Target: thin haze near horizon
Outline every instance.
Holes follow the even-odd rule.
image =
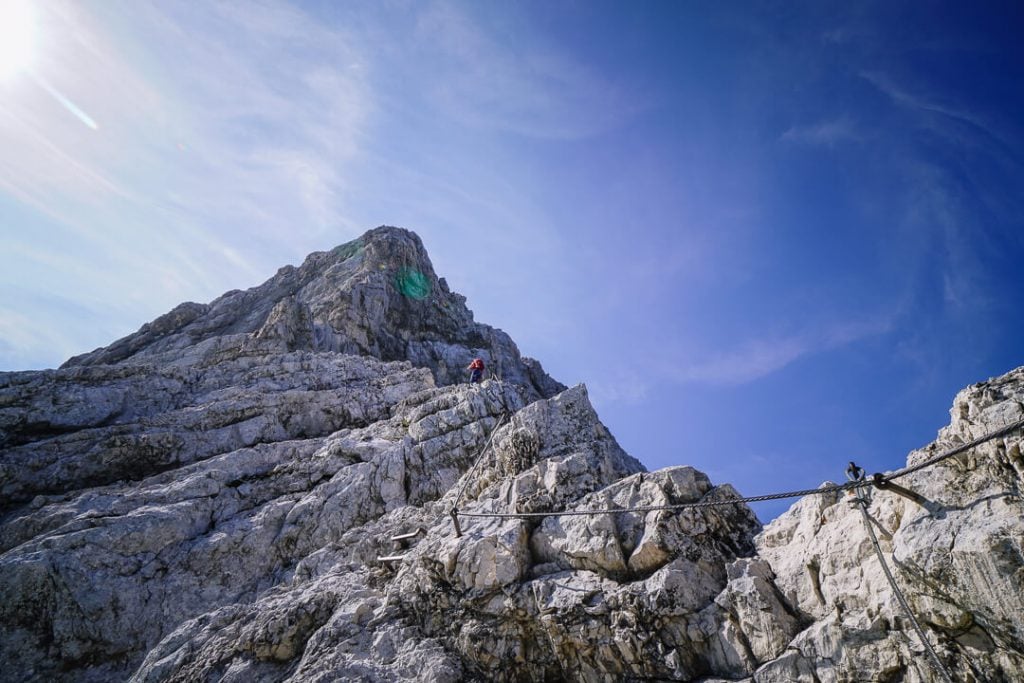
[[[956,390],[1023,365],[1019,304],[1024,288],[1024,68],[1022,12],[1015,3],[811,2],[694,3],[526,2],[232,2],[0,0],[0,370],[40,369],[113,341],[186,300],[207,302],[228,290],[254,286],[313,251],[327,250],[381,224],[404,226],[422,236],[438,273],[466,297],[478,320],[502,328],[561,382],[586,382],[599,413],[623,446],[650,469],[688,463],[750,495],[841,479],[848,459],[872,470],[897,468],[944,425]],[[763,519],[780,513],[788,502],[757,507]]]

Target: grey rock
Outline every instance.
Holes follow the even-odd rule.
[[[259,339],[276,340],[282,350],[326,351],[372,356],[385,361],[406,360],[431,370],[438,384],[445,385],[466,381],[466,367],[476,355],[484,359],[489,373],[524,387],[533,398],[551,396],[566,388],[548,376],[537,361],[522,357],[513,340],[503,331],[475,322],[463,296],[451,292],[443,278],[438,278],[418,235],[400,228],[381,227],[331,251],[311,254],[300,267],[285,266],[269,281],[249,290],[228,292],[209,304],[186,303],[109,346],[70,359],[63,367],[103,365],[128,362],[145,362],[150,355],[182,350],[204,341],[228,335],[253,334]]]
[[[925,682],[940,681],[883,574],[854,498],[833,494],[807,496],[764,529],[743,503],[692,508],[628,510],[733,500],[738,492],[685,465],[649,472],[622,450],[592,408],[584,385],[566,389],[518,352],[504,333],[474,322],[463,300],[435,275],[415,234],[385,227],[331,252],[316,254],[248,292],[230,292],[208,305],[184,304],[124,339],[47,372],[0,373],[0,679],[16,681],[478,681]],[[900,479],[923,504],[878,489],[865,493],[884,554],[917,617],[955,681],[1015,681],[1024,678],[1024,518],[1019,492],[1024,463],[1019,432]],[[910,455],[913,464],[1024,416],[1024,368],[959,393],[937,442]],[[500,375],[477,385],[462,384],[462,368],[478,354]]]
[[[1021,435],[1019,431],[900,479],[897,483],[924,498],[921,504],[887,491],[869,490],[869,511],[886,558],[915,615],[954,680],[1016,681],[1024,677],[1024,643],[1021,627],[1024,610],[1024,507],[1019,496]],[[814,622],[791,642],[787,653],[763,664],[756,674],[757,681],[943,680],[923,652],[923,648],[883,574],[853,497],[829,495],[805,498],[768,526],[756,540],[759,556],[769,562],[775,574],[775,585],[801,620]],[[937,442],[909,455],[907,465],[915,465],[936,454],[1020,420],[1024,413],[1024,371],[1021,367],[1005,376],[972,386],[957,395],[951,413],[952,423],[941,431]]]
[[[67,368],[53,371],[0,374],[0,423],[4,424],[3,457],[0,461],[0,510],[40,494],[58,494],[83,487],[142,477],[244,447],[326,435],[344,427],[365,425],[387,417],[392,406],[410,394],[434,386],[430,375],[403,362],[388,366],[372,360],[319,352],[277,352],[264,341],[238,335],[201,342],[182,356],[172,352],[147,356],[147,363]]]

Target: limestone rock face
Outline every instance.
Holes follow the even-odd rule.
[[[367,425],[386,417],[393,406],[411,393],[435,386],[429,372],[404,363],[383,364],[373,359],[314,352],[279,352],[274,344],[245,335],[234,335],[201,342],[183,355],[168,352],[146,356],[146,362],[109,366],[74,367],[51,371],[0,374],[0,446],[4,447],[0,470],[0,510],[40,493],[58,493],[127,479],[133,480],[239,448],[328,435],[343,427]]]
[[[431,370],[438,384],[451,384],[466,380],[465,366],[477,355],[485,361],[489,373],[524,387],[533,398],[548,397],[566,388],[548,376],[537,361],[522,357],[512,339],[504,332],[475,322],[463,296],[450,291],[444,278],[438,278],[418,235],[395,227],[381,227],[331,251],[311,254],[300,267],[285,266],[269,281],[248,291],[230,291],[209,304],[185,303],[110,346],[68,360],[65,367],[145,362],[155,355],[182,351],[203,341],[228,335],[247,334],[276,342],[281,350],[327,351],[372,356],[385,361],[406,360]]]
[[[954,681],[1024,681],[1024,505],[1020,498],[1022,471],[1021,436],[1019,431],[905,477],[896,482],[923,497],[920,503],[888,491],[870,490],[868,510],[888,562],[909,603]],[[775,586],[800,621],[810,625],[790,642],[785,654],[757,668],[756,681],[848,681],[871,680],[942,681],[929,661],[880,568],[860,512],[852,497],[831,495],[804,498],[766,528],[756,540],[759,556],[772,565]],[[1024,371],[1023,367],[1003,377],[969,387],[957,395],[951,413],[952,423],[941,431],[936,442],[908,457],[909,466],[1024,418]]]
[[[565,389],[517,351],[505,334],[474,322],[460,297],[435,276],[416,235],[388,227],[280,273],[258,289],[227,294],[209,305],[184,304],[129,337],[48,372],[0,373],[0,679],[15,681],[720,681],[777,682],[939,681],[880,569],[855,500],[843,495],[808,496],[765,528],[743,503],[668,511],[627,509],[729,501],[739,494],[686,465],[649,472],[622,450],[591,407],[584,385]],[[1016,433],[899,480],[922,497],[915,502],[888,491],[870,491],[868,510],[898,582],[955,681],[1024,681],[1024,516],[1020,499],[1021,437]],[[1024,413],[1023,369],[962,391],[936,443],[909,456],[912,463],[1019,419]],[[473,355],[483,355],[501,377],[460,385],[461,370]]]

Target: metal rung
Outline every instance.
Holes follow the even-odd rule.
[[[383,562],[397,562],[401,561],[405,559],[405,555],[394,555],[390,556],[379,556],[376,561]]]
[[[391,540],[396,542],[401,541],[412,539],[421,534],[426,534],[425,530],[421,527],[414,531],[404,534],[393,536],[392,535]]]

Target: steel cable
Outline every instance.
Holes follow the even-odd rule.
[[[505,411],[498,419],[494,427],[491,431],[486,441],[473,465],[470,470],[457,496],[453,505],[453,510],[457,510],[458,504],[472,479],[472,476],[478,466],[483,459],[483,457],[491,443],[496,432],[508,415],[509,411]]]
[[[713,507],[802,497],[810,495],[822,495],[850,490],[862,485],[862,482],[851,482],[826,486],[818,488],[723,500],[623,508],[607,508],[588,510],[567,510],[528,512],[465,512],[457,510],[457,504],[468,484],[468,480],[464,484],[452,512],[463,517],[488,518],[540,518],[556,516],[579,516],[613,514],[621,514],[633,512],[674,511],[687,509]],[[969,442],[943,452],[916,465],[904,468],[888,475],[875,474],[872,483],[877,486],[883,486],[888,482],[928,467],[941,461],[962,453],[986,442],[1009,434],[1024,426],[1024,418]]]
[[[528,512],[460,512],[457,505],[501,422],[509,413],[505,413],[496,425],[462,487],[450,512],[456,533],[461,536],[457,516],[477,518],[542,518],[558,516],[588,516],[654,512],[706,508],[843,492],[869,485],[884,488],[888,482],[924,469],[989,441],[1009,434],[1024,427],[1023,419],[927,459],[916,465],[903,468],[888,475],[875,474],[870,482],[863,479],[863,471],[851,462],[849,471],[860,471],[855,481],[809,489],[749,497],[676,504],[641,506],[625,508],[605,508],[589,510],[571,510]],[[941,675],[945,683],[953,683],[951,676],[932,646],[895,579],[886,561],[871,522],[864,496],[858,494],[857,503],[881,567],[900,604],[925,648],[935,668]]]
[[[898,478],[929,467],[941,461],[962,453],[986,442],[1009,434],[1024,427],[1024,418],[1016,422],[937,455],[927,459],[916,465],[904,468],[884,477],[884,481],[891,481]]]
[[[953,683],[952,678],[935,651],[911,609],[907,600],[898,585],[887,563],[873,527],[867,509],[867,502],[862,495],[858,495],[857,503],[863,517],[864,524],[870,536],[878,560],[891,587],[906,615],[909,619],[926,650],[933,664],[946,683]]]

